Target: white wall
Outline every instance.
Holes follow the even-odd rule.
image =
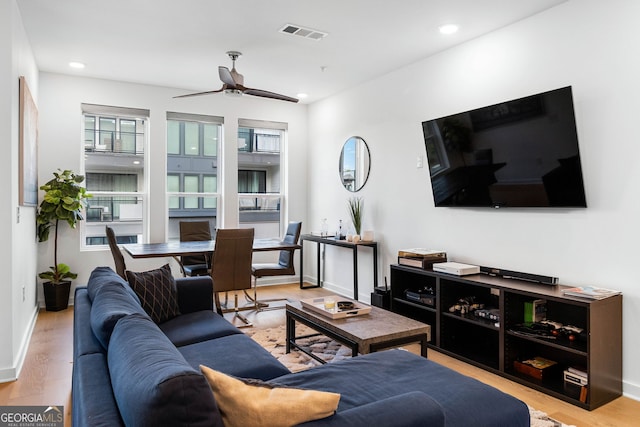
[[[52,172],[59,168],[81,171],[83,152],[81,103],[150,109],[150,145],[147,159],[150,187],[149,207],[150,215],[150,242],[164,242],[167,229],[166,216],[166,111],[224,116],[223,168],[231,172],[218,181],[223,192],[234,193],[237,188],[237,168],[235,164],[237,156],[237,124],[239,118],[284,122],[289,124],[288,142],[290,151],[285,162],[289,175],[296,177],[288,185],[289,198],[284,208],[289,216],[284,220],[306,218],[307,106],[251,97],[230,98],[221,94],[183,99],[172,99],[174,95],[184,94],[185,90],[45,73],[40,74],[40,111],[39,182],[44,182],[52,177]],[[85,285],[94,267],[102,265],[115,266],[109,250],[80,251],[80,234],[65,226],[59,238],[59,261],[69,264],[74,272],[80,273],[73,286]],[[237,226],[237,197],[227,197],[223,206],[223,226],[228,228]],[[44,271],[53,260],[53,242],[38,244],[38,271]],[[171,259],[133,260],[125,254],[125,260],[129,269],[138,271],[157,267]]]
[[[373,228],[381,245],[379,276],[389,276],[389,265],[395,262],[398,248],[423,247],[445,250],[451,260],[559,277],[566,285],[593,285],[617,289],[624,293],[624,392],[640,399],[640,348],[635,327],[640,313],[640,289],[637,282],[638,242],[640,235],[640,144],[638,140],[638,100],[640,96],[640,59],[636,54],[640,31],[636,20],[640,13],[640,2],[629,0],[572,0],[548,11],[439,54],[311,106],[309,112],[309,182],[308,229],[319,230],[321,218],[327,217],[332,227],[339,218],[347,219],[346,202],[350,195],[340,184],[337,167],[341,146],[352,134],[362,136],[370,146],[372,161],[370,179],[360,194],[365,202],[364,229]],[[426,156],[421,126],[422,121],[569,85],[573,89],[588,208],[583,210],[487,209],[434,208],[427,168],[416,168],[417,156]],[[351,295],[351,260],[340,248],[327,248],[327,287]],[[360,299],[367,300],[372,289],[370,258],[361,260]],[[307,275],[315,276],[315,254],[310,249],[306,254]]]
[[[35,274],[36,269],[35,248],[35,207],[20,207],[18,187],[19,179],[18,157],[19,151],[19,76],[25,76],[34,100],[38,105],[38,76],[33,55],[22,25],[22,21],[15,0],[0,2],[0,83],[0,134],[4,154],[0,160],[0,171],[6,192],[5,202],[0,209],[0,221],[3,239],[0,245],[0,268],[5,279],[0,288],[0,341],[0,382],[11,380],[16,378],[21,368],[37,313]]]

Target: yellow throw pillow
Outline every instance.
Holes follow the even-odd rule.
[[[225,427],[281,427],[292,426],[305,422],[327,417],[334,414],[339,402],[340,394],[328,392],[281,387],[257,381],[248,383],[211,369],[200,364],[200,369],[210,385],[222,416]]]

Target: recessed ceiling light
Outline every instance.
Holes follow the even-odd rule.
[[[439,30],[441,34],[449,35],[457,32],[459,28],[457,25],[453,24],[447,24],[439,27]]]
[[[83,69],[85,68],[85,64],[80,62],[69,62],[69,66],[72,68],[79,69]]]
[[[302,99],[306,98],[309,96],[305,93],[299,93],[295,96],[297,96],[297,98]]]

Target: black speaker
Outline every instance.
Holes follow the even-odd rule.
[[[386,289],[383,287],[374,288],[374,292],[371,293],[371,305],[382,308],[390,311],[390,290]]]

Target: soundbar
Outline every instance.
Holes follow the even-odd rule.
[[[520,272],[497,268],[492,267],[480,266],[480,273],[506,278],[510,278],[524,280],[542,284],[551,285],[557,285],[559,279],[555,277],[535,274]]]

